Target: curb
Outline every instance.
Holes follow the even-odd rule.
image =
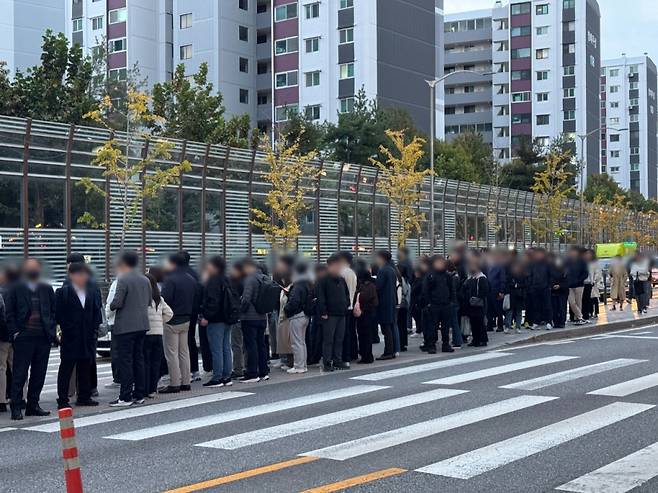
[[[548,331],[528,338],[523,340],[508,343],[502,346],[508,348],[558,340],[579,337],[583,337],[618,331],[619,330],[639,328],[645,326],[658,324],[658,316],[651,316],[651,317],[613,322],[598,326],[596,325],[588,325],[553,331]]]

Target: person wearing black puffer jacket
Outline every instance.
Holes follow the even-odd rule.
[[[436,354],[436,344],[438,340],[438,335],[437,330],[440,326],[442,346],[442,352],[455,352],[450,343],[450,312],[452,304],[456,300],[455,286],[452,275],[447,270],[447,263],[444,257],[436,255],[432,260],[432,270],[426,277],[423,286],[423,298],[428,304],[429,313],[431,317],[431,322],[426,325],[429,332],[426,336],[426,349],[429,354]]]

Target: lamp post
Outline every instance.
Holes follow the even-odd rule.
[[[585,134],[577,135],[581,142],[580,155],[579,185],[580,191],[580,215],[579,242],[582,247],[584,240],[584,225],[583,221],[584,211],[585,172],[586,166],[586,161],[585,146],[588,138],[598,132],[604,129],[607,130],[611,130],[619,132],[623,132],[628,130],[628,128],[622,128],[604,127],[602,126]]]
[[[485,77],[493,74],[493,72],[479,72],[471,70],[460,70],[451,72],[433,80],[426,81],[430,88],[430,108],[431,112],[430,119],[430,168],[432,172],[430,176],[430,212],[429,223],[430,245],[430,252],[433,256],[435,252],[435,245],[436,241],[435,234],[435,198],[434,187],[435,183],[434,168],[434,162],[435,146],[434,141],[436,137],[436,86],[450,77],[458,74],[469,73]]]

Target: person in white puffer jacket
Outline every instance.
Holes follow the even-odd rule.
[[[146,274],[151,284],[153,300],[148,308],[149,330],[146,334],[144,344],[145,376],[147,398],[153,398],[157,391],[157,387],[160,376],[160,367],[163,356],[163,336],[164,326],[173,316],[172,310],[161,295],[156,278],[151,274]]]

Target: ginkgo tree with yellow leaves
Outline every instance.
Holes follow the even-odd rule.
[[[171,160],[174,144],[165,139],[154,138],[154,130],[163,125],[163,119],[153,114],[150,108],[150,97],[146,94],[132,89],[127,92],[125,121],[127,126],[125,133],[120,140],[111,133],[109,139],[96,150],[92,164],[103,169],[103,175],[116,190],[111,193],[88,178],[81,179],[78,184],[85,188],[85,193],[96,193],[109,198],[111,204],[120,208],[122,216],[122,229],[120,233],[120,248],[124,249],[127,231],[134,227],[135,219],[144,199],[156,198],[157,194],[168,186],[179,182],[183,173],[191,171],[191,165],[187,160],[174,165],[163,166],[161,162]],[[111,131],[113,127],[107,117],[117,111],[109,96],[105,96],[99,104],[97,109],[85,114],[86,118]],[[85,212],[77,221],[93,227],[109,227],[101,223],[90,212]],[[134,155],[136,149],[140,151],[139,157]]]
[[[265,198],[265,205],[269,208],[269,213],[255,208],[251,209],[251,224],[261,229],[273,251],[278,253],[294,250],[301,232],[300,217],[307,207],[304,198],[307,193],[312,192],[320,173],[320,169],[311,163],[316,157],[316,152],[300,153],[300,137],[290,142],[288,138],[282,136],[273,147],[267,137],[262,140],[260,149],[264,152],[267,169],[263,179],[271,187]]]
[[[405,131],[397,131],[387,130],[386,135],[391,141],[393,147],[380,146],[380,151],[384,158],[382,161],[373,158],[369,159],[380,171],[378,187],[394,208],[397,215],[399,227],[397,238],[397,247],[404,247],[408,239],[420,233],[422,224],[426,219],[425,214],[420,211],[418,207],[422,197],[421,187],[425,177],[433,173],[431,169],[418,170],[418,164],[424,153],[423,148],[425,141],[419,137],[415,137],[409,142],[405,141]]]

